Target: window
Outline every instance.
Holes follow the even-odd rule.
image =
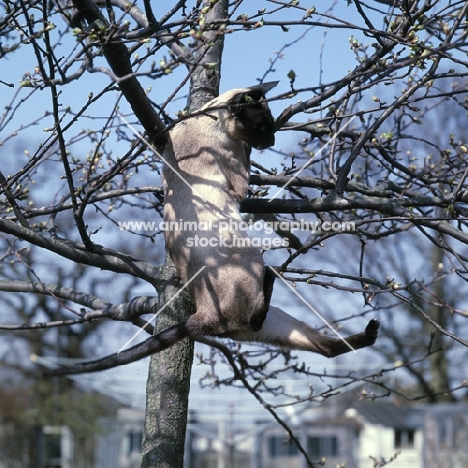
[[[440,416],[438,417],[439,439],[439,446],[448,449],[452,449],[457,447],[457,436],[463,429],[463,424],[462,426],[458,420],[458,424],[456,418],[447,416],[446,417]]]
[[[50,432],[51,433],[45,433],[43,438],[44,448],[44,464],[45,468],[62,468],[62,434]]]
[[[288,456],[295,456],[299,454],[299,451],[296,445],[291,441],[289,441],[283,437],[277,436],[273,436],[268,438],[269,452],[269,456],[272,458]]]
[[[307,452],[310,457],[318,458],[325,457],[333,457],[338,456],[338,441],[336,436],[309,436],[307,440]]]
[[[143,434],[141,430],[130,429],[127,433],[127,441],[126,445],[128,454],[135,453],[141,453]]]
[[[395,449],[414,448],[414,429],[406,429],[396,428],[394,432],[394,443]]]
[[[41,466],[45,468],[69,468],[72,455],[72,437],[71,432],[67,426],[44,426],[42,429],[42,433],[40,436],[42,440],[42,462]]]

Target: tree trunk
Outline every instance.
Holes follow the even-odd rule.
[[[147,386],[146,411],[145,418],[144,437],[142,449],[142,468],[183,468],[184,449],[191,370],[193,355],[193,340],[183,340],[166,350],[151,356]],[[185,319],[192,308],[192,304],[187,294],[183,292],[159,314],[155,328],[155,333],[167,328]],[[168,262],[162,266],[161,278],[167,280],[164,289],[158,292],[160,299],[159,306],[161,307],[177,292],[178,288],[174,281],[177,276],[173,264]]]
[[[447,356],[447,351],[444,347],[444,341],[443,336],[439,331],[435,330],[431,324],[426,323],[427,335],[433,334],[432,349],[440,349],[440,351],[431,355],[429,359],[430,364],[431,386],[434,393],[431,399],[434,403],[444,401],[453,401],[453,395],[449,391],[450,387],[449,372],[449,364]],[[447,314],[448,313],[442,305],[432,304],[429,307],[428,313],[433,320],[439,324],[442,328],[446,329],[448,325]],[[435,247],[432,250],[432,257],[433,271],[437,273],[444,260],[444,253],[442,249]],[[445,279],[439,279],[434,286],[435,302],[439,297],[441,300],[445,299]]]

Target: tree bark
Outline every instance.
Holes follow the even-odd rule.
[[[429,357],[431,378],[430,383],[433,393],[430,397],[431,402],[435,403],[443,401],[454,401],[454,397],[450,391],[449,366],[449,362],[447,356],[447,349],[444,348],[445,344],[444,336],[429,323],[424,321],[427,336],[433,335],[432,348],[440,351],[434,353]],[[439,279],[434,286],[433,290],[435,294],[434,302],[429,306],[428,315],[445,330],[449,324],[447,318],[448,312],[442,304],[438,304],[438,297],[442,300],[446,297],[445,288],[445,279]],[[438,271],[443,264],[445,255],[441,248],[434,247],[432,254],[432,263],[434,273]],[[441,212],[440,216],[444,215]],[[439,212],[443,211],[439,209]]]
[[[143,446],[142,451],[142,468],[183,468],[184,448],[187,419],[188,401],[190,386],[190,376],[193,357],[193,340],[182,340],[170,348],[151,357],[147,385],[146,409]],[[165,308],[158,318],[155,328],[155,334],[183,320],[192,309],[192,304],[187,294],[182,293]],[[168,262],[161,267],[161,277],[166,280],[165,286],[159,291],[160,303],[160,308],[177,292],[178,286],[174,279],[177,275],[173,264]]]
[[[208,48],[201,46],[196,57],[194,62],[198,64],[192,71],[191,75],[189,105],[190,111],[195,111],[214,98],[219,94],[219,88],[221,72],[221,64],[224,41],[224,27],[217,30],[207,31],[203,34],[202,39],[203,43],[212,45]],[[227,16],[229,2],[226,0],[218,0],[206,14],[206,23],[215,20],[225,19]],[[210,0],[204,0],[204,7],[210,6]]]

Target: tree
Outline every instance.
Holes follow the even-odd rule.
[[[426,324],[424,333],[436,330],[438,343],[417,360],[386,363],[383,371],[340,377],[328,392],[308,396],[319,399],[360,380],[373,386],[372,398],[397,393],[410,398],[422,398],[444,392],[457,397],[467,384],[454,373],[441,387],[412,396],[391,385],[385,376],[411,369],[449,345],[455,355],[466,355],[464,334],[466,317],[464,301],[455,307],[438,281],[426,282],[421,270],[406,282],[394,281],[395,265],[423,261],[414,250],[403,250],[405,258],[391,264],[381,254],[387,242],[404,243],[410,230],[418,244],[424,238],[445,259],[439,272],[452,288],[463,291],[467,277],[466,142],[460,134],[432,135],[435,118],[446,101],[454,110],[466,111],[466,2],[349,2],[347,6],[332,2],[308,9],[297,2],[259,2],[253,7],[243,1],[176,1],[157,17],[153,10],[163,7],[144,0],[142,5],[117,0],[36,1],[5,1],[0,26],[2,34],[1,57],[13,67],[4,67],[0,79],[4,111],[0,119],[3,148],[13,155],[1,168],[0,230],[4,247],[1,289],[14,295],[20,292],[50,296],[59,305],[63,319],[39,326],[68,326],[98,320],[117,320],[145,327],[143,316],[158,309],[157,297],[125,297],[118,288],[95,295],[91,284],[82,291],[52,283],[47,269],[37,271],[27,264],[32,252],[100,273],[110,283],[121,286],[127,277],[156,289],[163,302],[174,292],[174,272],[160,263],[163,247],[161,230],[157,228],[163,205],[160,177],[161,164],[148,142],[159,154],[167,142],[167,130],[218,94],[222,60],[236,58],[222,69],[227,83],[240,87],[240,73],[252,79],[282,79],[276,95],[271,97],[278,132],[302,135],[288,140],[294,151],[277,149],[266,165],[253,161],[252,196],[241,205],[244,212],[287,241],[288,247],[265,252],[267,263],[278,265],[284,279],[307,299],[324,287],[350,309],[330,313],[341,328],[344,322],[356,323],[360,316],[378,313],[385,326],[391,324],[393,310],[409,310]],[[155,466],[151,458],[170,439],[174,453],[182,454],[192,344],[182,343],[165,353],[153,356],[148,384],[148,408],[143,466]],[[266,404],[261,392],[282,393],[268,382],[281,371],[269,371],[268,364],[275,359],[286,360],[285,370],[311,378],[317,375],[283,351],[267,350],[260,364],[242,349],[212,339],[199,338],[222,354],[232,368],[235,380],[247,388],[286,429],[307,459],[307,454],[271,404]],[[267,43],[280,35],[283,45],[263,70],[255,63]],[[169,424],[156,401],[181,404]],[[189,302],[184,298],[176,314],[164,309],[169,321],[190,312]],[[39,328],[36,317],[32,323],[5,323],[3,330]],[[403,324],[396,324],[395,336],[400,338],[413,323],[407,314]],[[171,460],[158,459],[158,466],[182,466],[170,453]],[[5,274],[7,264],[12,264],[20,276],[14,280]],[[350,63],[342,30],[349,36],[348,48],[356,62]],[[366,273],[378,255],[382,268]],[[178,100],[188,94],[187,108],[181,111]],[[311,78],[310,71],[319,57],[318,75]],[[184,382],[175,393],[170,383],[176,380]],[[134,219],[155,224],[131,224]],[[153,418],[158,407],[160,424]],[[422,304],[438,309],[430,313]],[[18,80],[18,66],[25,74]],[[177,359],[180,366],[167,366]],[[321,267],[310,268],[312,260]],[[322,38],[322,51],[316,44]]]

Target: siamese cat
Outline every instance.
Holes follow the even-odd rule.
[[[292,349],[312,351],[331,357],[356,349],[372,345],[376,341],[379,324],[377,320],[372,320],[364,332],[343,340],[326,336],[275,307],[268,308],[274,275],[266,269],[259,248],[252,246],[246,233],[238,227],[242,221],[239,208],[248,191],[250,168],[250,147],[263,149],[273,145],[275,141],[274,120],[264,96],[276,83],[269,84],[228,91],[206,104],[198,115],[180,122],[171,132],[171,144],[164,152],[163,158],[167,163],[163,172],[165,183],[165,198],[164,217],[165,225],[175,227],[165,231],[166,244],[177,271],[190,293],[195,305],[195,313],[185,321],[153,338],[160,341],[161,349],[170,346],[181,338],[207,335],[232,338],[236,340],[266,343]],[[188,225],[192,229],[176,229],[178,223]]]

